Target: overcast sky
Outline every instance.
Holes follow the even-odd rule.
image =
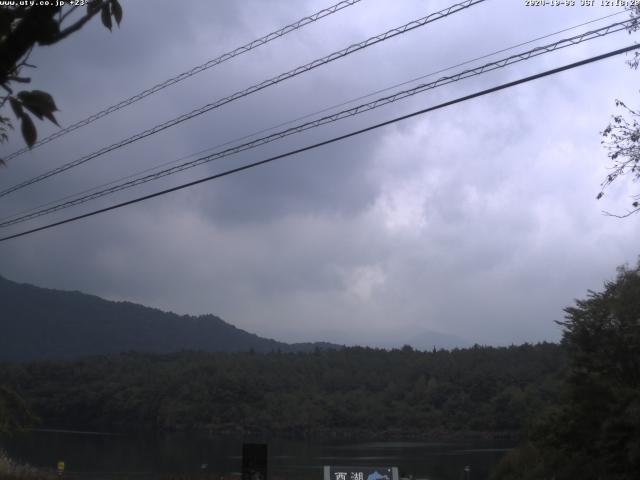
[[[213,313],[242,329],[284,341],[329,341],[343,343],[405,343],[433,331],[486,345],[559,340],[562,309],[615,276],[616,265],[636,262],[640,215],[622,221],[602,215],[602,209],[623,213],[637,184],[620,182],[600,201],[594,200],[609,163],[599,134],[616,111],[614,98],[638,105],[638,73],[624,64],[629,57],[620,56],[459,104],[280,161],[139,204],[0,244],[0,276],[51,288],[79,290],[115,300],[127,300],[183,314]],[[620,11],[609,7],[526,7],[524,0],[490,0],[242,99],[1,199],[1,217],[176,159],[370,93],[526,41]],[[332,1],[148,1],[123,2],[123,25],[110,33],[96,20],[62,43],[33,52],[32,87],[49,91],[57,101],[60,125],[67,125],[159,82],[327,6]],[[0,173],[2,189],[263,80],[450,5],[449,1],[364,1],[198,75],[12,161]],[[511,80],[631,44],[636,39],[625,31],[478,77],[448,85],[377,110],[292,137],[51,216],[2,230],[3,235],[98,208],[319,141]],[[490,58],[495,59],[627,18],[625,13]],[[7,155],[23,145],[16,133],[0,152]],[[56,129],[38,123],[40,137]]]

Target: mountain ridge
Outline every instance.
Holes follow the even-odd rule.
[[[25,283],[16,283],[0,275],[0,331],[4,332],[0,337],[0,360],[16,360],[55,359],[94,355],[102,355],[130,351],[165,353],[187,350],[222,352],[253,351],[263,353],[274,351],[291,352],[304,352],[316,349],[342,348],[342,346],[325,342],[287,343],[259,336],[241,329],[212,314],[195,316],[177,314],[127,301],[113,301],[75,290],[71,291],[45,288]]]

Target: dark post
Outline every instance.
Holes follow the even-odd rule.
[[[260,444],[247,443],[243,444],[242,467],[242,480],[267,480],[267,444]]]

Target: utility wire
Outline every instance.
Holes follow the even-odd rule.
[[[3,158],[5,162],[89,124],[114,112],[133,104],[146,97],[222,63],[281,37],[357,3],[362,0],[344,0],[306,17],[237,48],[166,80],[98,112],[56,132],[38,141],[31,147],[24,147]]]
[[[296,122],[336,109],[393,89],[402,86],[472,63],[523,46],[569,31],[612,17],[627,13],[623,11],[619,11],[614,13],[594,19],[508,47],[472,59],[396,84],[363,95],[281,123],[246,135],[241,136],[190,154],[113,180],[36,206],[0,218],[0,222],[30,213],[35,211],[97,190],[159,169],[203,154],[222,147],[236,143]]]
[[[127,201],[96,210],[80,215],[0,238],[0,242],[2,242],[93,216],[167,194],[209,181],[213,180],[269,163],[291,156],[356,136],[397,122],[479,97],[578,67],[603,60],[610,57],[635,50],[640,49],[640,45],[635,44],[626,47],[549,70],[496,86],[442,103],[379,123],[342,135],[265,159],[238,167],[213,175],[163,190]]]
[[[368,103],[363,104],[260,138],[151,174],[122,183],[46,208],[8,220],[0,222],[0,227],[5,227],[13,225],[48,214],[82,204],[92,200],[153,181],[194,167],[257,147],[291,135],[360,114],[432,89],[468,78],[476,76],[545,54],[590,40],[618,32],[626,29],[632,20],[626,20],[568,38],[564,39],[470,69],[427,83],[380,98]]]
[[[87,162],[95,158],[198,116],[238,99],[244,97],[333,61],[394,37],[408,32],[483,2],[487,0],[466,0],[444,9],[385,32],[326,56],[262,82],[211,103],[139,133],[121,141],[113,144],[42,174],[8,188],[0,192],[1,197]]]

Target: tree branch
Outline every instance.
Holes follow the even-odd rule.
[[[56,43],[61,40],[65,38],[71,34],[79,30],[100,11],[100,10],[105,3],[106,2],[101,0],[98,4],[97,2],[94,7],[88,13],[73,24],[72,24],[52,37],[50,43]]]
[[[640,212],[640,207],[634,209],[629,211],[625,214],[620,215],[611,213],[612,212],[604,211],[603,209],[602,213],[603,215],[617,218],[621,219],[626,218],[636,213]]]
[[[80,8],[76,5],[73,5],[68,11],[61,15],[59,23],[60,27],[62,23],[62,22],[72,13],[78,8]]]

